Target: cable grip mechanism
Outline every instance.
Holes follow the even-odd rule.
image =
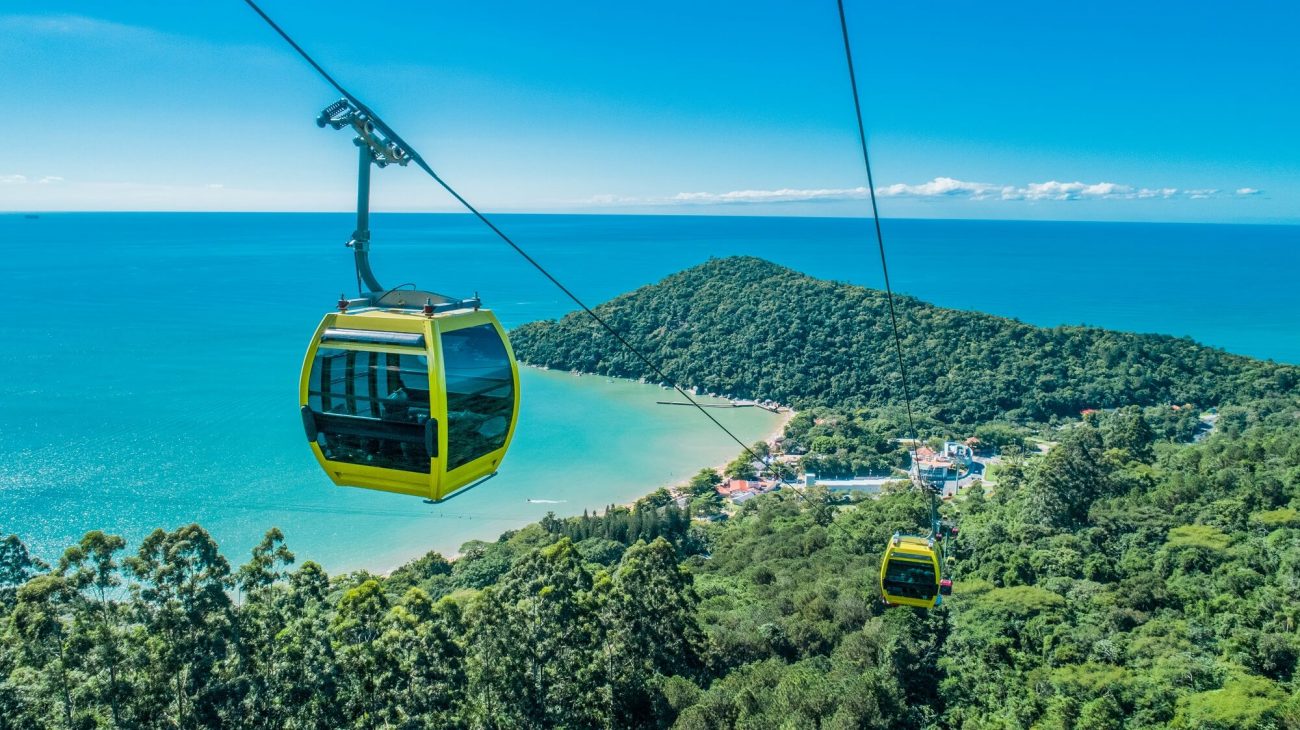
[[[346,99],[341,99],[324,108],[315,121],[320,128],[328,126],[336,130],[346,127],[351,127],[357,135],[353,144],[368,149],[372,161],[381,168],[393,163],[404,167],[411,160],[409,151],[380,132],[367,114]]]

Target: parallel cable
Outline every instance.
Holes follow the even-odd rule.
[[[919,442],[913,415],[912,400],[901,334],[888,271],[886,252],[869,156],[863,117],[843,0],[837,0],[837,5],[859,137],[862,159],[866,173],[876,241],[878,248],[892,329],[893,339],[900,374],[908,425],[912,440],[911,459],[919,480],[921,468],[916,460],[916,446]],[[931,489],[931,515],[932,529],[938,530],[934,490]]]
[[[465,208],[554,285],[629,352],[655,373],[661,382],[671,383],[675,391],[742,448],[754,461],[766,464],[762,474],[769,470],[783,486],[791,487],[794,493],[809,504],[813,504],[795,485],[785,479],[780,470],[767,463],[747,444],[711,414],[665,373],[662,368],[637,348],[566,286],[439,176],[417,151],[390,128],[366,105],[341,85],[252,0],[243,0],[339,93],[368,117],[373,124],[391,140],[408,152],[410,159]]]

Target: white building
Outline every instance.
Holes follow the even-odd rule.
[[[818,478],[816,474],[804,474],[803,479],[804,487],[820,486],[832,491],[857,491],[878,496],[884,484],[893,481],[900,481],[900,477],[892,475],[882,476],[855,477],[848,479]]]
[[[946,441],[943,445],[941,455],[950,459],[964,468],[969,467],[973,460],[974,454],[972,447],[962,442],[950,441]]]

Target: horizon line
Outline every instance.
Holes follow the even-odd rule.
[[[903,221],[989,222],[1176,225],[1219,225],[1300,226],[1300,217],[1277,219],[1266,218],[1233,220],[1155,220],[1109,219],[929,217],[880,215],[881,220]],[[490,215],[578,216],[603,217],[728,218],[771,218],[825,220],[868,220],[870,215],[796,215],[776,213],[749,213],[743,214],[708,212],[626,212],[565,211],[516,209],[486,212]],[[235,215],[355,215],[355,209],[253,210],[102,209],[69,210],[0,210],[0,216],[126,214]],[[372,210],[370,214],[391,215],[420,215],[473,216],[469,212],[452,210]]]

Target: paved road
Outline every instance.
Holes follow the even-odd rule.
[[[970,465],[970,469],[958,479],[945,482],[942,494],[944,498],[954,497],[959,490],[968,487],[977,479],[982,480],[985,472],[986,460],[981,460],[978,458]]]

